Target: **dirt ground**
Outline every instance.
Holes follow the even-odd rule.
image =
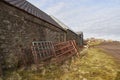
[[[112,56],[116,59],[116,61],[120,63],[120,42],[105,42],[103,43],[98,46],[95,46],[99,48],[100,48],[107,53]]]

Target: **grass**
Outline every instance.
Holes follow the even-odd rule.
[[[82,79],[87,80],[115,80],[117,74],[118,68],[115,62],[114,62],[112,57],[105,54],[105,53],[98,49],[89,49],[88,52],[89,53],[85,55],[82,59],[76,58],[71,64],[69,68],[69,71],[63,75],[61,80],[84,80]]]
[[[97,48],[92,47],[88,48],[83,49],[79,54],[81,55],[78,57],[72,57],[72,59],[66,61],[61,65],[49,65],[45,67],[40,67],[39,71],[34,64],[30,69],[24,70],[25,69],[20,69],[16,71],[12,72],[7,71],[6,74],[6,75],[4,80],[120,80],[120,65],[117,65],[120,63],[115,62],[114,58],[111,57],[101,50]],[[88,44],[88,46],[93,46],[98,45],[102,43],[102,41],[89,41]],[[0,80],[2,80],[1,78]]]
[[[9,74],[10,75],[6,77],[6,80],[120,80],[119,76],[119,71],[120,71],[118,66],[111,56],[110,56],[106,54],[101,50],[99,49],[92,48],[88,49],[84,49],[80,54],[82,56],[78,57],[74,57],[70,60],[66,61],[63,65],[50,65],[46,67],[42,67],[39,71],[29,70],[22,70],[22,69]],[[35,68],[35,66],[31,67],[34,68]]]
[[[89,42],[88,43],[89,46],[93,46],[98,45],[102,43],[103,42],[99,41],[91,42],[93,41]]]

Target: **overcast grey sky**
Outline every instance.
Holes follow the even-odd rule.
[[[55,16],[57,18],[69,27],[75,31],[83,31],[84,33],[85,38],[93,37],[107,39],[120,40],[120,0],[27,0],[48,14],[51,15]]]

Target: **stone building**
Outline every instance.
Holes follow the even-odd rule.
[[[22,63],[18,63],[20,62],[26,58],[25,56],[31,56],[30,51],[31,42],[35,40],[40,41],[48,41],[57,42],[61,42],[69,40],[76,40],[76,42],[78,46],[81,45],[80,35],[76,34],[75,32],[70,29],[65,25],[60,22],[58,22],[52,18],[47,14],[36,7],[27,1],[25,0],[1,0],[0,3],[0,75],[2,71],[2,69],[11,68],[13,68]],[[32,63],[32,59],[31,57],[27,57],[29,61],[30,59]],[[23,56],[24,54],[24,58]]]
[[[37,8],[27,1],[25,0],[1,0],[0,3],[0,61],[2,61],[1,64],[6,66],[10,68],[15,66],[18,63],[19,59],[17,58],[21,57],[18,55],[22,53],[21,48],[24,49],[26,49],[27,53],[26,54],[28,55],[31,44],[31,43],[33,40],[44,41],[48,41],[59,42],[66,41],[66,31],[58,24],[47,14]]]
[[[83,32],[75,32],[77,33],[79,37],[78,37],[80,42],[79,43],[79,44],[82,48],[84,44],[84,39]]]
[[[75,40],[77,45],[78,45],[78,47],[83,45],[83,33],[81,32],[82,33],[77,33],[75,32],[66,25],[53,16],[50,17],[55,20],[60,26],[66,30],[67,34],[66,33],[66,38],[67,42],[69,40]]]

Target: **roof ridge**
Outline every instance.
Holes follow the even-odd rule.
[[[41,19],[59,28],[63,30],[65,29],[61,28],[61,26],[56,22],[46,13],[35,6],[26,0],[1,0],[13,6],[23,10],[24,11],[28,13]],[[23,1],[24,1],[24,2],[23,3]]]

